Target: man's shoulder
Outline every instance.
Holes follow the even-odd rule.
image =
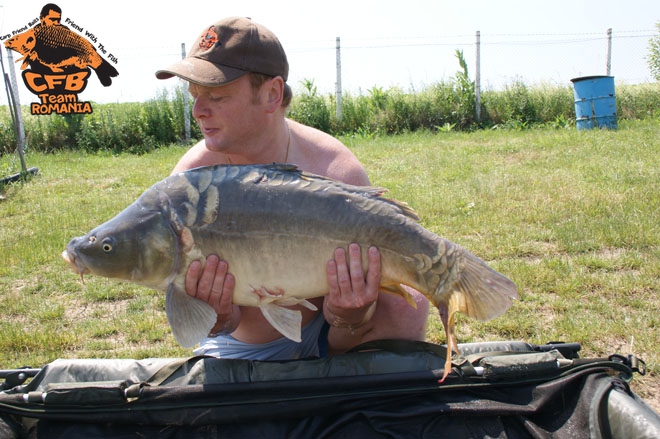
[[[341,141],[331,135],[320,130],[294,121],[289,120],[289,124],[302,141],[307,144],[311,144],[317,147],[341,150],[341,149],[345,147]]]
[[[304,170],[347,183],[357,185],[368,185],[369,183],[366,172],[364,168],[352,151],[336,138],[315,128],[297,124],[303,150],[303,162],[301,166]]]
[[[205,141],[203,139],[186,151],[186,153],[182,156],[173,169],[172,173],[174,173],[198,167],[225,163],[226,155],[219,153],[215,153],[208,150],[205,145]]]
[[[326,176],[349,184],[360,186],[365,186],[370,184],[366,171],[362,165],[352,154],[350,157],[339,156],[334,160],[329,163]]]

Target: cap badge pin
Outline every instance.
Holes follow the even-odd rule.
[[[210,49],[213,45],[217,43],[218,39],[218,36],[212,25],[203,36],[198,46],[202,49]]]

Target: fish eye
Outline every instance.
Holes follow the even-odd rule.
[[[102,243],[101,247],[104,252],[107,253],[111,252],[113,249],[113,241],[111,238],[107,238],[103,240]]]

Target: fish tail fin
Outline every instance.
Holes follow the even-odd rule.
[[[300,311],[291,309],[272,303],[267,303],[259,306],[264,316],[268,322],[284,336],[295,342],[301,342],[301,337],[302,315]]]
[[[102,85],[106,87],[110,86],[112,83],[112,78],[118,76],[118,72],[107,60],[103,59],[101,63],[95,70],[98,78]]]
[[[210,305],[205,302],[190,296],[182,288],[172,284],[167,291],[166,308],[166,314],[174,336],[177,341],[182,347],[187,348],[192,347],[206,337],[215,324],[217,319],[217,314]]]

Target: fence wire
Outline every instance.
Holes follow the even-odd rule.
[[[362,94],[374,87],[387,89],[393,87],[412,92],[436,83],[452,80],[460,68],[456,56],[456,50],[462,50],[472,79],[476,76],[476,32],[471,34],[449,35],[429,37],[365,39],[361,40],[341,39],[341,85],[346,93]],[[571,78],[606,74],[608,41],[606,28],[600,33],[520,34],[496,34],[480,33],[480,77],[482,90],[498,90],[519,81],[529,85],[543,84],[569,86]],[[117,47],[112,50],[120,54],[119,75],[110,87],[103,87],[96,81],[90,81],[82,98],[102,102],[144,101],[157,97],[163,90],[177,85],[176,81],[157,81],[153,73],[181,58],[181,45],[173,47]],[[336,59],[336,40],[282,41],[290,62],[290,83],[295,90],[300,90],[304,82],[313,81],[319,93],[334,93],[337,78]],[[647,63],[649,52],[649,39],[657,35],[657,30],[620,30],[612,29],[611,72],[617,83],[633,84],[654,82]],[[21,103],[26,104],[36,99],[23,85],[17,69]],[[6,105],[6,96],[0,97],[0,105]]]
[[[607,74],[607,60],[608,38],[606,29],[601,33],[546,34],[481,34],[479,64],[482,89],[500,89],[518,80],[528,84],[570,85],[570,80],[576,77]],[[349,90],[366,90],[371,86],[413,88],[440,81],[452,80],[459,67],[454,51],[463,50],[471,76],[474,80],[477,67],[475,35],[455,35],[432,38],[365,40],[361,41],[341,40],[342,86]],[[650,38],[656,35],[654,30],[612,31],[611,73],[619,83],[634,84],[653,81],[647,62]],[[331,90],[334,83],[334,41],[323,44],[291,44],[289,51],[293,69],[299,77],[315,80],[320,89]],[[320,77],[317,68],[320,64],[325,66]]]

